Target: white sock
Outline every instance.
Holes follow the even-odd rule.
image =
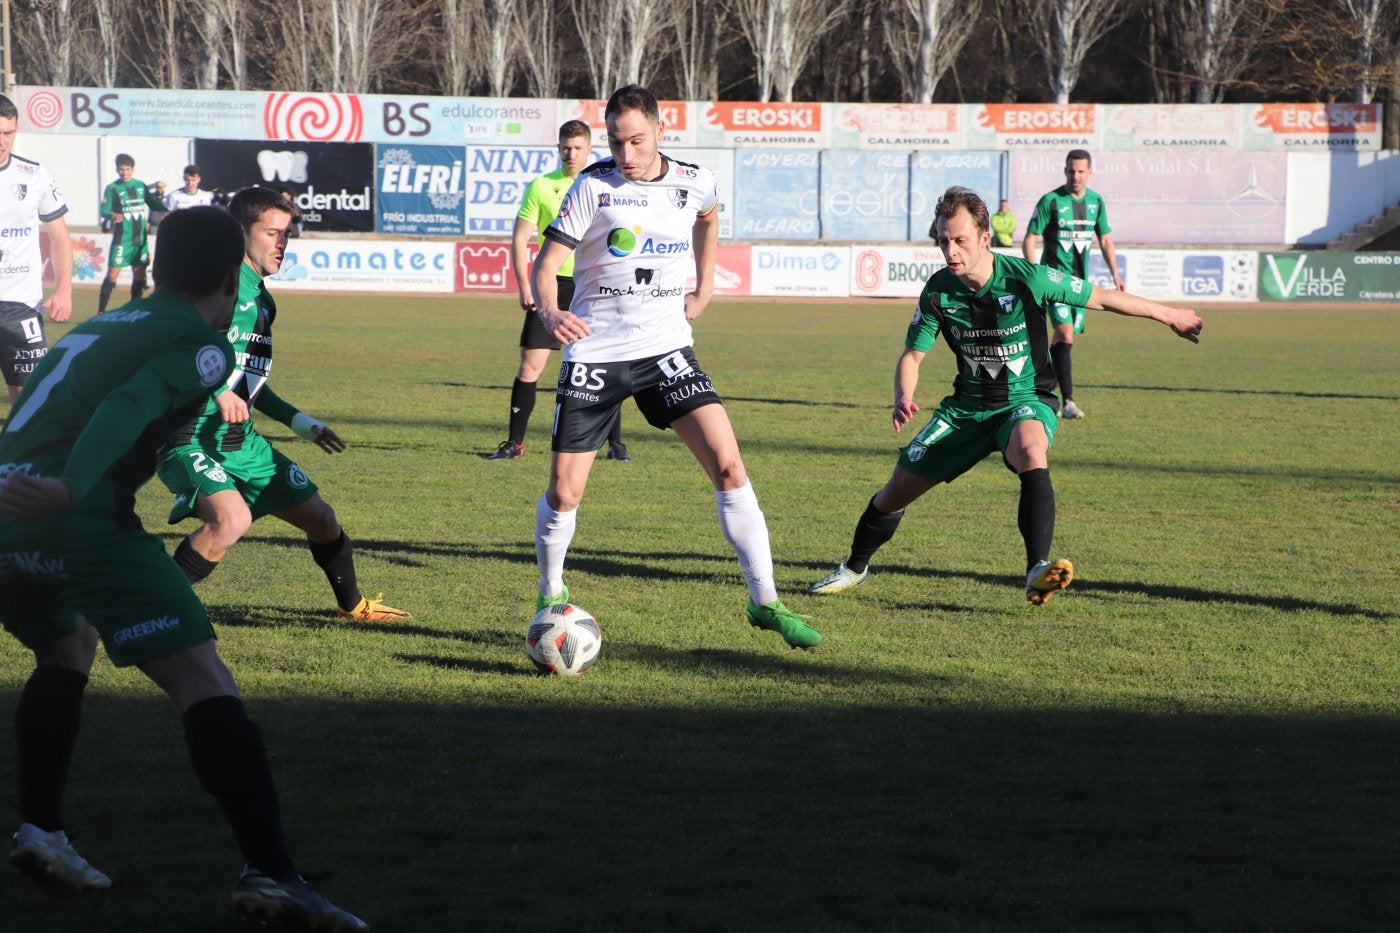
[[[746,580],[751,600],[757,605],[765,605],[778,599],[774,576],[773,563],[766,521],[751,484],[746,482],[741,488],[715,492],[721,529],[737,555]]]
[[[563,573],[564,561],[575,530],[577,509],[566,512],[558,512],[549,506],[547,495],[542,495],[537,505],[535,540],[537,563],[540,575],[539,591],[541,596],[550,597],[560,595],[564,590]]]

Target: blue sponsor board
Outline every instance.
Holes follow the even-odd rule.
[[[1201,296],[1218,297],[1225,293],[1225,256],[1218,254],[1188,254],[1182,258],[1182,293],[1189,298]]]
[[[790,240],[819,239],[822,233],[819,206],[820,172],[820,152],[776,149],[754,149],[735,152],[735,215],[734,236],[739,239],[777,239]]]
[[[910,224],[910,153],[902,151],[865,151],[838,149],[821,152],[821,229],[825,239],[879,241],[902,240],[907,237]]]
[[[969,151],[920,151],[913,154],[910,165],[909,214],[908,238],[912,240],[926,239],[933,217],[933,210],[939,198],[948,187],[957,185],[973,189],[980,195],[991,211],[995,211],[1005,189],[1004,181],[1007,161],[1003,153],[985,150]]]
[[[465,228],[466,155],[464,147],[380,144],[376,147],[377,229],[384,233],[424,235],[462,235]]]

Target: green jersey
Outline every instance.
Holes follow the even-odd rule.
[[[1096,237],[1111,233],[1104,199],[1097,193],[1087,188],[1082,198],[1074,198],[1064,185],[1042,196],[1028,225],[1028,233],[1044,237],[1040,263],[1080,278],[1088,278],[1089,256]]]
[[[71,492],[73,508],[58,518],[24,519],[0,516],[0,537],[40,529],[46,534],[84,528],[140,528],[133,506],[135,491],[152,476],[165,417],[182,411],[186,417],[206,401],[232,367],[232,352],[225,337],[207,325],[188,300],[158,288],[153,294],[78,325],[53,346],[28,379],[0,436],[0,479],[14,470],[61,479]]]
[[[528,185],[517,217],[529,221],[536,227],[538,244],[542,247],[545,239],[544,232],[557,216],[563,200],[575,180],[565,175],[562,168],[533,179]],[[556,274],[562,277],[571,277],[574,264],[574,251],[570,250],[567,257]]]
[[[277,312],[275,303],[259,274],[245,262],[241,268],[238,294],[226,339],[235,357],[235,366],[216,396],[226,390],[234,392],[248,404],[251,416],[247,421],[236,424],[225,422],[213,397],[208,398],[201,412],[171,433],[169,448],[196,444],[209,451],[228,452],[241,449],[249,436],[256,433],[251,413],[254,409],[288,426],[298,410],[275,395],[267,385],[272,366],[272,326]]]
[[[993,409],[1037,400],[1055,402],[1056,378],[1049,358],[1045,306],[1052,301],[1081,305],[1087,300],[1093,286],[1081,279],[1013,257],[992,253],[993,274],[983,288],[972,292],[945,268],[930,277],[918,301],[917,310],[907,332],[905,347],[927,353],[940,333],[957,358],[957,375],[954,382],[954,404],[970,409]]]
[[[144,265],[148,264],[148,231],[150,210],[164,211],[165,207],[162,201],[139,180],[134,179],[124,182],[119,180],[108,184],[103,193],[101,213],[105,218],[120,213],[122,220],[114,223],[112,230],[112,259],[115,266]]]

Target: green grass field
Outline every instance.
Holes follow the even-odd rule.
[[[1400,381],[1394,361],[1400,314],[1322,309],[1208,308],[1202,345],[1192,346],[1158,325],[1095,313],[1075,353],[1077,396],[1089,418],[1063,424],[1051,456],[1059,509],[1055,554],[1076,562],[1076,584],[1041,610],[1025,605],[1015,479],[992,459],[916,504],[859,591],[820,600],[804,589],[844,556],[856,517],[891,471],[898,440],[888,425],[891,377],[912,303],[716,302],[697,325],[697,354],[725,398],[770,528],[783,597],[827,636],[816,652],[798,653],[746,624],[740,571],[719,530],[709,483],[681,444],[627,408],[623,425],[635,462],[596,464],[566,574],[575,599],[601,620],[604,656],[583,679],[537,677],[522,650],[534,593],[533,508],[546,482],[550,395],[542,392],[523,460],[484,461],[503,438],[520,312],[510,299],[281,296],[274,387],[350,441],[350,451],[332,458],[272,423],[264,431],[307,469],[356,541],[362,589],[415,612],[409,624],[337,623],[328,587],[292,528],[262,520],[200,590],[272,755],[294,854],[324,893],[385,931],[475,930],[1394,929],[1400,922],[1400,672],[1395,595],[1400,546]],[[143,677],[98,658],[65,810],[79,850],[115,879],[111,892],[75,898],[0,873],[0,927],[11,932],[240,930],[227,900],[240,866],[231,836],[190,770],[176,714]],[[0,639],[0,719],[8,722],[32,660],[11,638]],[[142,492],[142,516],[171,549],[194,525],[165,526],[168,497],[157,482]],[[926,359],[919,401],[928,413],[951,384],[952,356],[940,346]],[[0,755],[0,799],[13,799],[14,769],[8,724]]]

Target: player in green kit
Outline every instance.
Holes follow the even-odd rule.
[[[176,496],[170,523],[195,515],[205,523],[179,543],[173,557],[192,584],[205,579],[256,519],[271,513],[305,532],[312,558],[324,572],[335,594],[338,617],[369,621],[401,621],[410,613],[384,604],[381,596],[365,598],[358,587],[352,547],[333,510],[299,466],[269,444],[252,424],[252,409],[281,423],[330,454],[347,448],[337,433],[276,395],[267,385],[273,361],[271,329],[277,309],[263,279],[278,272],[285,252],[288,226],[297,208],[273,189],[254,187],[238,192],[228,210],[246,232],[246,259],[241,269],[238,296],[228,334],[238,363],[223,388],[216,390],[198,415],[174,431],[159,464],[159,478]]]
[[[512,257],[521,308],[526,312],[520,338],[520,365],[513,384],[510,405],[508,437],[487,460],[508,460],[523,456],[525,433],[535,404],[537,381],[547,363],[551,350],[558,350],[563,345],[540,324],[531,285],[528,245],[532,232],[537,232],[539,245],[543,246],[545,230],[557,215],[564,197],[581,170],[588,164],[591,154],[591,133],[586,123],[572,119],[559,126],[560,168],[536,178],[528,185],[514,224],[512,239]],[[573,259],[570,255],[556,275],[561,307],[568,308],[573,295]],[[609,429],[609,460],[630,461],[631,456],[621,438],[620,411]]]
[[[1117,269],[1115,249],[1104,199],[1086,185],[1092,174],[1092,158],[1086,150],[1076,149],[1068,153],[1064,170],[1066,184],[1044,195],[1038,203],[1022,243],[1023,256],[1033,263],[1042,234],[1045,241],[1041,264],[1087,280],[1090,251],[1096,237],[1115,286],[1122,291],[1125,285]],[[1054,326],[1051,353],[1063,402],[1062,416],[1071,419],[1083,418],[1085,414],[1074,401],[1071,355],[1075,334],[1084,333],[1084,307],[1056,302],[1048,307]]]
[[[950,483],[995,450],[1021,482],[1018,524],[1026,548],[1026,599],[1039,606],[1072,581],[1074,568],[1068,560],[1050,560],[1056,507],[1047,458],[1057,424],[1054,372],[1049,358],[1045,306],[1054,302],[1158,320],[1179,336],[1197,343],[1203,322],[1192,310],[1173,308],[1123,292],[1102,290],[1077,277],[991,251],[987,205],[969,188],[953,187],[946,190],[935,209],[936,232],[948,266],[931,276],[921,295],[896,369],[893,426],[898,433],[920,409],[914,399],[921,361],[940,334],[958,361],[953,394],[943,399],[929,423],[903,448],[889,482],[873,497],[857,523],[848,559],[808,589],[816,595],[840,592],[865,582],[871,557],[895,533],[907,506],[939,483]]]
[[[220,658],[205,610],[158,539],[144,530],[133,508],[136,489],[151,477],[164,417],[197,410],[233,367],[233,352],[223,333],[236,291],[244,241],[237,224],[218,209],[201,207],[171,215],[154,262],[155,293],[77,326],[54,346],[25,384],[0,440],[0,622],[34,653],[35,665],[15,708],[16,770],[20,825],[12,840],[9,859],[20,872],[45,882],[79,890],[109,889],[112,880],[80,855],[71,844],[62,811],[63,793],[79,731],[83,700],[100,638],[114,666],[136,666],[166,693],[180,711],[190,759],[202,786],[218,800],[242,851],[243,873],[232,893],[235,908],[246,916],[291,921],[320,930],[365,930],[367,926],[314,891],[297,873],[284,841],[277,794],[258,727],[249,719],[232,674]],[[120,784],[119,774],[102,777],[108,793]],[[145,928],[168,926],[152,916]]]
[[[132,268],[131,298],[139,299],[146,289],[146,269],[149,263],[148,223],[150,210],[166,211],[159,189],[148,189],[145,183],[134,178],[135,161],[129,154],[121,153],[115,159],[118,180],[107,185],[103,192],[101,214],[113,223],[107,275],[100,287],[98,313],[105,312],[122,268]]]

